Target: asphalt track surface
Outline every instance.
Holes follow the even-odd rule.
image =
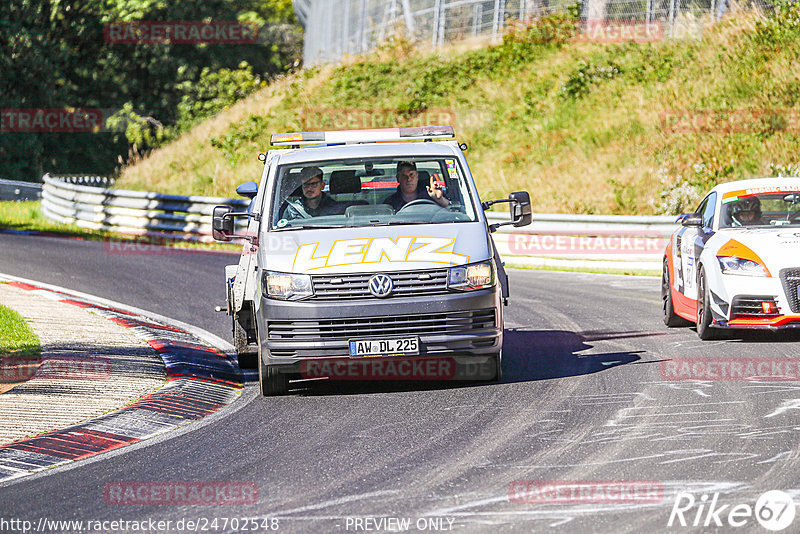
[[[767,532],[751,516],[744,527],[666,527],[677,491],[718,496],[722,522],[734,504],[754,504],[763,491],[780,489],[800,498],[800,389],[798,381],[668,381],[662,375],[663,363],[678,358],[786,359],[798,357],[797,335],[752,334],[718,342],[701,342],[691,328],[668,329],[661,323],[658,279],[533,271],[511,271],[512,302],[506,309],[505,377],[502,384],[315,384],[281,398],[261,398],[252,372],[241,400],[207,419],[180,431],[0,487],[0,519],[48,520],[163,520],[279,517],[280,532],[360,532],[356,518],[382,518],[439,519],[454,532]],[[237,256],[201,253],[111,255],[101,242],[0,234],[0,271],[112,299],[184,321],[229,339],[227,318],[211,309],[224,302],[223,267]],[[104,500],[104,485],[122,481],[164,482],[189,481],[253,482],[259,489],[258,503],[244,506],[111,505]],[[648,502],[608,503],[582,501],[563,503],[509,501],[509,484],[516,480],[647,482],[659,486],[663,495]],[[688,524],[695,520],[698,505],[684,513]],[[229,526],[206,532],[245,532]],[[786,532],[798,530],[799,517]]]

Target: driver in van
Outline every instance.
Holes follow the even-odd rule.
[[[302,200],[289,202],[282,217],[288,220],[325,215],[342,215],[346,207],[333,199],[323,191],[324,187],[323,171],[318,167],[313,166],[303,168],[300,173],[302,193]]]
[[[395,212],[399,211],[402,207],[411,202],[419,199],[430,200],[442,207],[447,207],[450,203],[448,199],[443,195],[443,191],[440,183],[435,180],[433,176],[430,177],[430,184],[426,186],[426,191],[422,191],[418,190],[418,181],[419,175],[414,162],[406,161],[401,161],[397,165],[396,177],[399,184],[396,192],[385,199],[383,203],[391,206]]]

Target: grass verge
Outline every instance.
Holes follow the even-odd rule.
[[[5,306],[0,305],[0,354],[4,357],[23,357],[38,356],[41,351],[41,346],[38,338],[28,324],[25,318],[16,312]]]
[[[3,393],[32,377],[39,365],[41,353],[40,341],[28,324],[25,318],[16,312],[5,306],[0,305],[0,393]]]

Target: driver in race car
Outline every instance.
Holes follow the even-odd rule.
[[[430,178],[430,184],[426,186],[426,190],[422,191],[418,190],[418,181],[419,175],[414,162],[406,161],[402,161],[397,164],[396,178],[399,184],[396,191],[382,202],[391,206],[395,212],[399,211],[402,207],[411,202],[418,199],[430,200],[442,207],[446,207],[451,203],[443,194],[441,183],[436,181],[432,175]]]
[[[763,225],[764,223],[761,218],[762,214],[760,201],[757,197],[753,196],[740,199],[731,205],[731,218],[733,222],[733,226],[750,226]]]
[[[302,200],[289,202],[282,217],[288,220],[313,217],[323,215],[342,215],[347,207],[335,201],[323,191],[324,186],[323,171],[318,167],[313,166],[303,168],[300,173],[302,193]]]

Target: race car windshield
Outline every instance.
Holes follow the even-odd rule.
[[[390,225],[473,222],[479,219],[462,169],[457,159],[448,157],[395,157],[391,158],[328,161],[282,166],[278,168],[272,204],[269,210],[271,229],[282,230],[341,227],[357,227]]]
[[[800,226],[800,191],[796,192],[786,192],[740,196],[734,196],[727,198],[723,198],[720,223],[720,228],[788,226]]]

